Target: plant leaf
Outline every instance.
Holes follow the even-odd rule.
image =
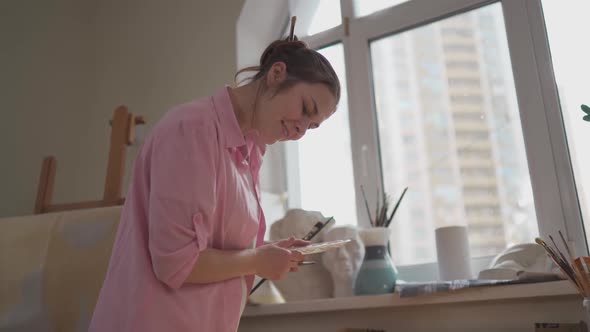
[[[590,115],[590,107],[584,104],[582,104],[581,106],[582,112],[583,110],[586,114]]]

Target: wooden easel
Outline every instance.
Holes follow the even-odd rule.
[[[57,162],[55,156],[48,156],[44,158],[41,171],[40,176],[35,207],[35,214],[69,210],[93,208],[121,205],[125,202],[122,195],[127,146],[133,144],[135,135],[135,126],[145,124],[145,119],[141,116],[136,116],[128,111],[126,106],[120,106],[114,111],[113,118],[110,122],[111,126],[110,146],[103,198],[101,200],[71,203],[56,204],[52,204],[52,199]]]

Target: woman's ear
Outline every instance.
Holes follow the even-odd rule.
[[[287,75],[287,70],[285,62],[275,62],[270,68],[267,73],[266,80],[267,86],[273,88],[277,87],[286,79]]]

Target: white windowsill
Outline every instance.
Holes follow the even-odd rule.
[[[252,317],[261,316],[324,312],[346,310],[392,307],[427,305],[433,304],[462,303],[482,301],[518,300],[542,297],[560,297],[564,296],[573,297],[579,296],[576,290],[569,281],[562,281],[528,284],[480,287],[436,294],[435,295],[404,298],[400,298],[398,294],[391,294],[368,296],[359,296],[344,298],[335,298],[267,305],[248,305],[244,311],[243,317]]]

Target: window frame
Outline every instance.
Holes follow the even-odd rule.
[[[348,89],[349,115],[354,178],[359,227],[370,227],[360,192],[360,185],[364,185],[369,200],[373,201],[383,182],[370,62],[370,42],[382,36],[400,33],[462,13],[496,3],[501,3],[503,13],[517,101],[519,109],[540,237],[556,236],[561,231],[577,255],[588,255],[588,250],[567,141],[552,65],[541,0],[416,0],[411,0],[363,17],[355,17],[353,0],[341,0],[342,25],[302,39],[311,47],[317,49],[337,43],[343,43]],[[295,158],[287,148],[286,159]],[[288,161],[286,165],[297,165]],[[288,175],[293,176],[294,170]]]

